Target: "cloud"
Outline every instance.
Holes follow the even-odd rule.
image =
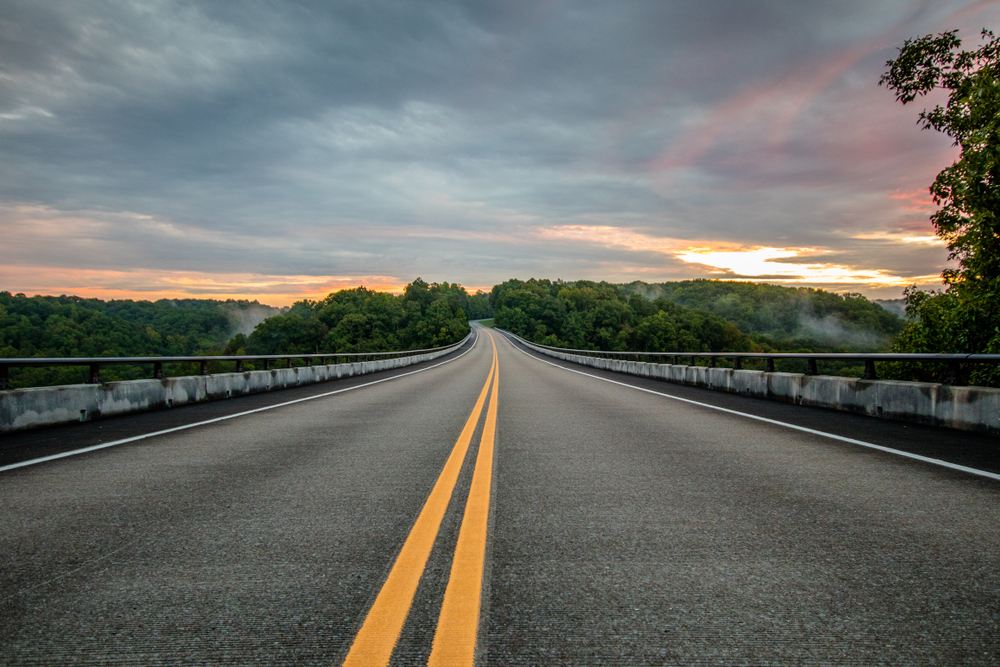
[[[223,294],[254,282],[225,276],[311,277],[386,277],[386,284],[404,284],[415,276],[485,286],[512,276],[668,279],[724,270],[679,259],[685,248],[813,248],[851,269],[895,276],[937,275],[945,263],[942,249],[913,239],[934,239],[926,219],[934,207],[918,195],[956,154],[948,139],[915,128],[917,109],[900,106],[876,81],[904,37],[958,27],[970,36],[1000,16],[996,3],[838,0],[822,4],[777,0],[674,2],[408,2],[181,3],[170,0],[89,2],[9,0],[0,11],[0,234],[12,252],[7,264],[98,276],[108,270],[130,276],[127,289],[160,288],[165,275],[201,276]],[[13,272],[2,287],[44,284]],[[201,293],[197,282],[169,287]],[[82,278],[78,289],[98,289]]]

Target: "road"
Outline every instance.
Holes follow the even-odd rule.
[[[530,665],[997,664],[1000,655],[1000,482],[792,428],[784,423],[997,471],[996,439],[760,401],[538,360],[497,333],[482,330],[475,345],[415,369],[260,396],[13,436],[0,440],[0,465],[162,431],[168,432],[110,447],[0,472],[0,619],[0,665],[235,664],[246,665],[455,664]],[[765,416],[766,423],[731,411]]]

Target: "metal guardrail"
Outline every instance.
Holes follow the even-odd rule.
[[[695,359],[702,358],[709,359],[709,367],[716,367],[718,358],[732,360],[734,369],[741,370],[744,359],[764,359],[766,372],[775,372],[774,361],[781,359],[792,359],[807,360],[807,375],[817,375],[817,360],[861,361],[864,365],[864,372],[860,379],[878,380],[874,362],[940,363],[948,365],[944,385],[962,385],[962,364],[979,363],[1000,364],[1000,354],[866,353],[760,353],[738,352],[662,352],[628,351],[624,352],[585,350],[556,347],[530,342],[510,332],[505,332],[525,343],[550,350],[606,358],[633,360],[672,359],[670,363],[677,364],[679,358],[691,358],[691,365],[695,365]]]
[[[208,375],[208,363],[213,362],[236,362],[235,372],[244,372],[244,363],[263,361],[264,370],[270,370],[273,363],[286,362],[286,368],[291,367],[293,359],[303,360],[306,366],[312,366],[314,361],[319,361],[319,365],[325,365],[328,359],[333,359],[332,363],[346,363],[350,361],[368,361],[409,356],[430,352],[436,352],[461,346],[472,336],[472,332],[457,343],[436,348],[382,352],[336,353],[263,355],[195,356],[171,357],[92,357],[70,358],[0,358],[0,390],[11,389],[9,374],[10,368],[68,366],[89,366],[88,384],[101,384],[100,366],[153,364],[153,379],[164,379],[163,364],[186,363],[200,363],[200,375]]]

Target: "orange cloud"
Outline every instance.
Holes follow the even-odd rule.
[[[539,230],[538,235],[544,239],[618,248],[635,251],[656,252],[701,269],[703,275],[734,276],[795,285],[822,285],[829,288],[854,289],[863,287],[869,289],[900,287],[914,283],[931,284],[940,282],[940,274],[914,275],[897,275],[884,269],[822,261],[821,257],[834,251],[821,248],[753,246],[711,240],[699,241],[652,236],[631,228],[606,225],[564,225]],[[919,243],[937,244],[940,240],[934,235],[878,233],[852,237],[857,239],[894,242],[902,244]],[[642,268],[628,267],[627,273],[663,273],[664,266]],[[818,258],[814,261],[801,261],[801,257]]]
[[[883,270],[849,266],[832,262],[825,263],[820,261],[806,263],[781,261],[802,256],[823,255],[824,251],[811,248],[790,248],[754,247],[735,250],[721,250],[710,248],[697,248],[676,254],[678,258],[686,262],[710,267],[745,277],[766,277],[769,281],[787,283],[829,284],[844,288],[860,285],[871,287],[900,287],[916,282],[936,282],[940,280],[939,274],[928,276],[897,276]]]
[[[92,298],[150,300],[169,298],[249,299],[277,306],[286,306],[303,299],[319,299],[334,291],[362,285],[372,290],[401,293],[407,282],[391,276],[282,276],[247,273],[219,274],[141,269],[122,271],[36,267],[0,267],[0,287],[13,293],[53,295],[66,294]]]

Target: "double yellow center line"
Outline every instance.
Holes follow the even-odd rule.
[[[345,667],[387,667],[399,637],[452,495],[488,394],[490,399],[472,480],[428,665],[432,666],[473,665],[479,621],[493,463],[499,373],[496,346],[491,333],[490,337],[493,353],[491,370],[474,407],[460,435],[385,582],[354,641],[344,663]]]

